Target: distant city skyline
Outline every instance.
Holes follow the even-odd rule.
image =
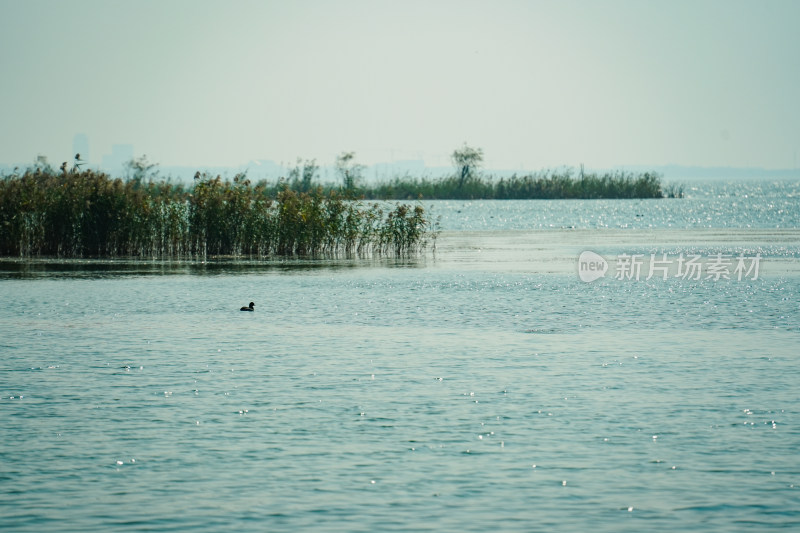
[[[84,132],[91,141],[87,155],[97,165],[119,145],[127,144],[164,166],[234,166],[257,159],[292,164],[298,157],[331,165],[339,152],[354,151],[362,164],[422,159],[427,167],[448,167],[450,153],[465,142],[484,151],[486,168],[533,170],[567,165],[600,168],[653,165],[795,168],[800,147],[800,61],[799,2],[727,0],[657,2],[633,0],[501,1],[412,0],[396,3],[353,0],[244,1],[190,0],[115,2],[102,0],[32,1],[0,0],[0,62],[6,82],[0,85],[3,127],[0,131],[0,162],[24,163],[43,153],[52,161],[70,160],[73,135]]]
[[[133,144],[121,143],[112,144],[110,153],[102,154],[99,161],[92,159],[89,137],[83,133],[76,133],[72,139],[72,155],[80,154],[84,167],[102,170],[116,176],[124,176],[127,172],[126,163],[141,157],[156,165],[154,170],[163,171],[174,177],[189,177],[197,171],[208,170],[225,174],[247,170],[262,173],[272,177],[285,176],[294,166],[314,158],[297,158],[292,161],[277,161],[265,159],[251,159],[228,165],[165,165],[141,153],[137,153]],[[682,177],[723,177],[727,174],[734,178],[739,177],[778,176],[800,178],[800,171],[796,165],[790,167],[770,169],[759,167],[686,166],[682,165],[618,165],[611,167],[587,167],[587,171],[599,172],[623,170],[667,172]],[[389,178],[407,173],[419,175],[442,175],[453,169],[450,159],[441,165],[430,165],[419,153],[417,158],[393,159],[362,164],[356,153],[356,162],[364,167],[366,177],[375,179]],[[554,168],[578,168],[586,165],[580,164],[561,165],[536,169],[481,167],[486,173],[501,176],[516,173],[533,173]],[[56,168],[62,161],[51,160],[46,154],[39,153],[32,162],[0,162],[0,168],[26,168],[43,158]],[[335,163],[315,160],[323,177],[334,179]]]
[[[92,158],[91,139],[85,133],[76,133],[72,139],[72,157],[81,154],[82,168],[101,170],[117,177],[129,176],[128,162],[143,157],[156,166],[152,169],[160,178],[175,178],[189,180],[198,171],[221,175],[226,178],[232,178],[236,173],[245,172],[253,179],[277,179],[288,176],[291,169],[309,160],[301,158],[290,161],[278,161],[263,159],[252,159],[229,165],[166,165],[142,153],[138,153],[132,144],[119,143],[111,145],[110,153],[102,154],[99,161]],[[744,179],[770,178],[775,179],[800,179],[800,168],[766,169],[762,167],[732,167],[661,165],[618,165],[613,167],[586,167],[587,172],[602,173],[612,171],[626,171],[635,172],[654,171],[659,173],[668,181],[703,178]],[[371,182],[406,175],[417,177],[438,177],[454,172],[451,161],[441,165],[430,165],[422,157],[409,159],[380,161],[363,165],[362,177]],[[534,173],[557,168],[571,168],[577,173],[581,164],[534,169],[500,168],[483,166],[480,171],[485,175],[497,178],[514,174]],[[74,160],[57,161],[44,154],[38,154],[33,161],[12,163],[0,161],[0,174],[16,167],[22,169],[28,168],[38,161],[46,160],[55,169],[65,162],[70,166]],[[323,182],[337,182],[340,178],[336,171],[334,162],[315,161],[319,168],[316,178]],[[356,163],[361,164],[357,156]]]

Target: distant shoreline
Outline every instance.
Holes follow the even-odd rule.
[[[800,179],[800,168],[779,168],[666,165],[637,165],[609,167],[586,167],[587,173],[602,174],[620,172],[638,173],[651,172],[659,174],[665,182],[705,180],[725,180]],[[255,160],[239,165],[157,165],[162,178],[189,183],[197,171],[208,174],[231,178],[236,174],[247,173],[250,179],[276,181],[283,177],[288,176],[294,165],[290,163],[279,163],[269,160]],[[392,180],[397,177],[412,176],[429,179],[438,179],[453,174],[453,168],[426,166],[424,160],[412,160],[380,163],[364,166],[363,176],[367,183],[372,185]],[[548,172],[558,172],[571,167],[565,166],[539,168],[538,170],[518,169],[486,168],[481,172],[487,179],[495,181],[504,178]],[[113,168],[89,162],[84,168],[119,176],[124,176],[125,170],[121,164]],[[30,162],[0,163],[0,175],[10,175],[17,169],[21,172],[30,166]],[[332,166],[319,166],[318,175],[325,184],[336,182],[336,169]]]

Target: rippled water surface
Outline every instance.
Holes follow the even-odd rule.
[[[797,230],[669,228],[661,224],[653,234],[647,228],[465,231],[450,227],[439,239],[436,252],[407,260],[345,260],[207,265],[115,262],[0,262],[0,528],[5,531],[655,531],[734,531],[791,530],[800,527],[800,284]],[[764,254],[764,271],[756,280],[619,280],[609,277],[585,284],[576,275],[577,252],[586,246],[605,254],[652,250]],[[251,299],[257,304],[254,314],[237,311]]]
[[[446,230],[514,230],[568,228],[591,229],[615,228],[632,229],[673,228],[800,228],[800,180],[783,180],[782,181],[744,182],[701,181],[685,186],[685,199],[613,200],[555,200],[435,201],[426,203],[441,218],[441,227]]]

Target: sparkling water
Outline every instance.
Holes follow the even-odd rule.
[[[407,259],[376,258],[194,264],[120,261],[7,261],[0,264],[0,525],[2,531],[718,531],[789,530],[800,527],[800,231],[797,183],[731,185],[737,194],[715,193],[711,184],[683,200],[575,202],[441,202],[442,233],[426,255]],[[617,279],[612,266],[620,254],[761,256],[758,277]],[[588,283],[578,277],[578,255],[591,249],[612,265],[605,276]],[[700,200],[718,205],[704,224]],[[744,193],[751,208],[736,211]],[[254,300],[255,313],[238,311]]]

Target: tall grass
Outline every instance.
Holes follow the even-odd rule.
[[[398,199],[597,199],[664,198],[659,174],[648,172],[638,174],[620,172],[574,176],[571,169],[559,171],[548,171],[495,180],[478,176],[470,176],[463,180],[456,176],[437,179],[399,177],[361,191],[367,198]]]
[[[298,192],[306,192],[321,186],[328,192],[337,191],[350,195],[357,194],[364,198],[386,200],[451,199],[618,199],[645,198],[683,198],[683,187],[675,184],[662,186],[660,175],[654,172],[635,173],[620,171],[601,174],[577,172],[570,168],[564,168],[497,179],[493,177],[469,172],[463,175],[453,175],[440,178],[416,178],[408,174],[375,184],[350,184],[350,188],[328,184],[322,186],[318,180],[319,167],[314,160],[298,160],[296,165],[290,169],[286,178],[264,185],[266,194],[275,197],[285,187]]]
[[[396,205],[393,209],[377,204],[368,204],[337,193],[316,188],[303,193],[284,186],[275,192],[265,183],[253,185],[241,174],[231,180],[199,174],[190,188],[165,181],[121,180],[93,170],[53,172],[47,168],[0,177],[0,256],[107,257],[206,258],[215,256],[254,257],[348,253],[391,253],[401,255],[421,250],[433,235],[431,222],[421,206]]]

